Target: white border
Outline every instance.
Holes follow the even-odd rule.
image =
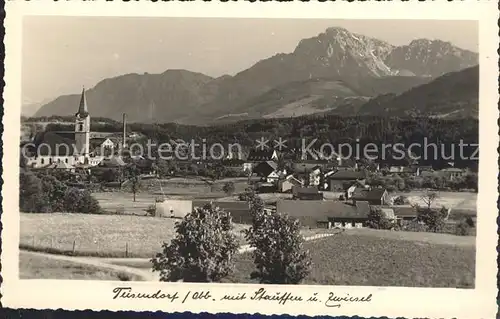
[[[152,311],[233,312],[240,313],[330,315],[358,315],[363,317],[382,316],[422,317],[493,318],[496,313],[496,289],[497,199],[497,148],[499,143],[497,120],[498,38],[498,10],[495,1],[444,2],[387,2],[283,3],[271,2],[265,3],[233,2],[223,3],[185,2],[129,2],[79,1],[59,2],[39,1],[35,2],[14,1],[6,3],[5,38],[6,52],[5,71],[3,155],[3,175],[2,254],[1,258],[3,283],[1,289],[3,306],[11,308],[121,310]],[[18,280],[19,233],[18,192],[18,146],[20,127],[19,121],[21,104],[21,20],[24,15],[124,16],[229,17],[300,18],[357,19],[428,19],[451,20],[478,20],[480,32],[480,147],[476,286],[475,290],[428,288],[310,286],[265,286],[270,292],[286,290],[299,293],[318,292],[323,295],[327,292],[373,294],[372,302],[358,305],[345,305],[340,308],[327,308],[320,304],[287,303],[284,307],[274,303],[252,302],[193,302],[171,304],[163,300],[111,300],[111,290],[124,282],[71,281],[53,280]],[[137,289],[155,291],[160,288],[164,291],[210,290],[216,296],[233,290],[254,292],[260,286],[252,285],[153,283],[126,283]]]

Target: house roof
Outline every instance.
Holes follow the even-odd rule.
[[[417,211],[415,207],[410,206],[406,206],[400,205],[402,206],[392,206],[390,207],[394,210],[394,214],[399,217],[414,217],[417,215]]]
[[[357,210],[358,210],[358,213],[362,214],[366,214],[368,217],[368,215],[370,211],[370,206],[368,202],[366,201],[356,201],[355,205]]]
[[[344,170],[340,170],[336,172],[329,176],[330,179],[339,180],[354,180],[367,178],[364,171],[356,171]]]
[[[442,169],[441,172],[463,172],[463,170],[458,168],[445,168],[447,169]]]
[[[53,168],[58,169],[70,169],[74,168],[73,166],[65,162],[62,161],[57,163],[56,164]]]
[[[312,217],[318,220],[325,220],[329,218],[367,218],[369,211],[359,210],[353,205],[338,201],[318,201],[320,200],[306,201],[281,200],[277,202],[277,212],[287,214],[291,217]]]
[[[229,212],[245,212],[249,211],[249,206],[247,202],[242,201],[234,202],[230,202],[203,200],[194,200],[193,203],[193,208],[196,207],[203,207],[203,206],[212,202],[213,205],[222,209]]]
[[[369,201],[374,200],[380,200],[386,191],[386,189],[382,188],[378,188],[368,189],[360,187],[359,187],[354,190],[354,191],[351,198],[353,199],[360,200],[365,200]]]
[[[266,161],[271,160],[274,154],[275,154],[275,150],[261,150],[251,149],[247,159],[251,161]]]
[[[305,187],[293,186],[292,188],[292,192],[294,195],[305,194],[318,194],[319,192],[317,188],[311,187]]]

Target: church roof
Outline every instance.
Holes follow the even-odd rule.
[[[88,112],[88,108],[86,98],[85,89],[83,88],[82,90],[80,102],[78,111],[76,115],[80,115],[81,117],[85,117],[89,114]]]
[[[44,156],[73,156],[76,152],[75,141],[61,136],[53,132],[40,132],[35,135],[33,143],[35,147],[33,151],[39,155]]]

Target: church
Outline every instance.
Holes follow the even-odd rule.
[[[75,115],[75,121],[74,132],[69,132],[47,131],[37,133],[31,142],[27,143],[22,147],[23,155],[27,158],[26,165],[33,168],[58,168],[63,169],[88,168],[99,165],[103,160],[105,156],[113,154],[114,149],[120,145],[122,138],[118,137],[116,133],[95,132],[96,136],[93,138],[90,129],[90,116],[86,98],[85,89],[83,89],[81,95],[77,112]]]

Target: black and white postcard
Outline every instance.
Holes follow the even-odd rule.
[[[498,10],[493,2],[469,2],[381,3],[246,3],[10,2],[6,4],[5,70],[2,213],[2,304],[11,308],[219,312],[305,315],[472,318],[492,318],[496,312],[498,161]]]

